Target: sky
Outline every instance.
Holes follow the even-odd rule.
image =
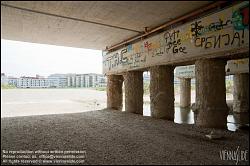
[[[36,76],[36,74],[47,77],[48,75],[58,73],[66,74],[67,73],[75,73],[79,74],[90,73],[95,73],[102,74],[102,50],[96,50],[76,48],[50,45],[31,43],[15,41],[1,39],[1,73],[5,73],[5,75],[10,76],[18,77],[23,76]]]

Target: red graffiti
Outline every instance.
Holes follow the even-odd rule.
[[[151,47],[152,43],[148,43],[148,41],[144,43],[144,47],[148,49],[149,52],[151,49]]]
[[[243,25],[247,26],[248,24],[249,26],[249,7],[244,7],[246,8],[241,9],[241,13],[243,17]]]

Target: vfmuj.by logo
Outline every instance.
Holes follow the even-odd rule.
[[[237,149],[233,150],[221,150],[220,152],[220,156],[221,160],[225,160],[225,161],[227,160],[231,161],[235,161],[236,165],[241,161],[245,161],[244,162],[248,161],[248,150],[240,150],[238,145]]]

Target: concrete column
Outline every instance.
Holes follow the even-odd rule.
[[[191,103],[191,78],[180,78],[180,107],[184,108],[186,107],[190,107]]]
[[[244,113],[249,112],[249,73],[241,73],[243,74],[238,74],[234,75],[233,84],[234,89],[233,92],[233,112],[236,113]]]
[[[115,109],[118,110],[122,110],[122,92],[123,76],[121,75],[110,75],[108,76],[107,77],[107,108]]]
[[[170,120],[174,120],[174,72],[174,67],[170,66],[155,66],[150,68],[150,94],[151,106],[150,104],[151,110],[151,116],[155,118],[161,118]]]
[[[125,94],[125,111],[143,115],[143,72],[141,71],[128,71],[124,76]]]
[[[203,59],[201,60],[197,60],[195,63],[196,86],[196,108],[198,112],[197,122],[196,122],[198,126],[208,127],[215,128],[227,128],[227,120],[228,110],[226,102],[226,98],[225,77],[225,67],[226,61],[219,59]]]

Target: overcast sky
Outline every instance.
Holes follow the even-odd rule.
[[[58,73],[79,73],[77,74],[86,73],[102,73],[102,52],[99,50],[82,49],[78,48],[66,47],[50,45],[30,43],[24,42],[5,40],[1,39],[1,73],[4,73],[8,76],[13,76],[17,77],[24,76],[34,76],[38,74],[42,76],[47,76],[51,74]]]

